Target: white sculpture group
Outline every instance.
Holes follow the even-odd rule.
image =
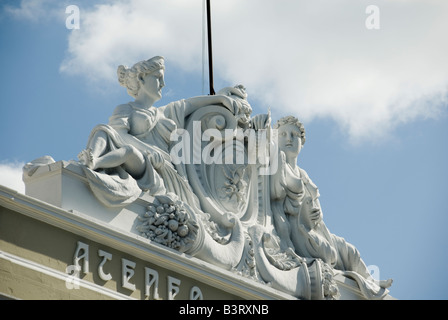
[[[281,118],[272,129],[270,113],[251,117],[252,110],[243,86],[225,88],[215,95],[195,97],[173,102],[157,108],[152,105],[162,97],[165,70],[163,57],[158,56],[137,63],[131,68],[120,66],[118,70],[118,80],[135,100],[117,107],[110,118],[108,125],[98,125],[92,130],[86,148],[78,156],[94,194],[103,205],[109,207],[125,207],[147,192],[155,199],[143,216],[139,216],[137,230],[144,236],[155,242],[196,257],[228,270],[232,270],[300,298],[311,299],[337,299],[339,292],[333,277],[338,273],[356,280],[363,295],[368,299],[382,298],[387,295],[391,280],[376,281],[372,278],[357,249],[342,238],[331,233],[323,222],[318,189],[304,170],[297,165],[297,158],[305,140],[305,131],[301,122],[293,116]]]

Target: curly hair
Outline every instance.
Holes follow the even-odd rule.
[[[117,70],[117,74],[120,85],[128,89],[127,90],[128,94],[135,98],[137,97],[140,87],[140,79],[144,76],[160,69],[165,70],[164,62],[164,58],[160,56],[156,56],[150,59],[141,61],[135,64],[130,68],[123,65],[120,65]]]
[[[299,119],[293,116],[286,116],[276,121],[278,122],[274,125],[274,129],[277,129],[284,125],[288,125],[289,124],[294,125],[300,130],[301,134],[301,141],[302,147],[304,144],[306,139],[305,134],[305,130],[304,126],[299,120]]]

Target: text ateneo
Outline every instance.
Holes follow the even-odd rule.
[[[80,272],[88,273],[90,268],[89,257],[89,245],[78,240],[75,252],[72,266],[67,267],[67,272],[73,272],[66,278],[66,286],[70,289],[79,289]],[[144,267],[144,283],[145,297],[153,299],[163,299],[159,295],[159,271],[148,267]],[[132,291],[136,291],[136,285],[133,281],[133,277],[138,270],[135,262],[121,257],[121,287]],[[113,259],[112,254],[102,250],[98,250],[98,256],[102,259],[97,268],[99,278],[105,281],[112,280],[112,275],[104,271],[105,265]],[[171,276],[167,276],[166,284],[167,286],[167,299],[172,301],[181,290],[181,280]],[[190,300],[203,300],[202,290],[198,287],[194,286],[190,288],[189,295]]]

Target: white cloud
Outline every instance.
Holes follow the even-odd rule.
[[[41,17],[45,12],[43,6],[47,1],[22,0],[19,7],[15,7],[8,5],[5,6],[5,11],[14,17],[18,19],[24,19],[33,21],[37,21],[39,17]]]
[[[15,190],[21,193],[25,193],[25,188],[24,184],[22,180],[22,168],[25,163],[0,163],[0,185],[2,185]]]
[[[374,1],[380,10],[380,30],[367,30],[365,26],[367,1],[342,0],[296,1],[225,0],[212,2],[213,41],[215,78],[232,84],[242,83],[247,87],[253,106],[265,111],[269,105],[276,115],[294,114],[306,121],[319,117],[330,117],[340,124],[352,141],[380,138],[398,125],[424,117],[436,117],[447,109],[448,79],[448,44],[446,40],[448,2],[443,0],[418,1],[380,0]],[[116,0],[81,11],[81,29],[72,32],[69,39],[68,54],[60,69],[65,73],[81,74],[91,80],[116,81],[116,69],[119,64],[131,64],[154,55],[163,55],[171,64],[184,71],[200,70],[202,61],[202,1],[164,0]]]
[[[18,6],[5,5],[4,9],[6,13],[17,19],[30,21],[35,23],[39,23],[45,20],[50,20],[55,18],[61,20],[65,18],[65,6],[68,4],[65,4],[61,1],[49,0],[21,0]]]
[[[188,71],[200,68],[201,58],[201,22],[202,16],[201,1],[163,0],[146,1],[142,0],[128,0],[124,1],[111,1],[107,4],[98,5],[92,10],[81,10],[81,28],[71,33],[69,40],[68,56],[61,66],[63,72],[74,74],[81,74],[92,80],[116,81],[116,71],[119,64],[131,65],[136,62],[157,55],[163,55],[173,63]]]

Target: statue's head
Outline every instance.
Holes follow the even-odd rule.
[[[130,68],[122,65],[119,66],[117,72],[118,80],[121,85],[127,89],[128,94],[135,98],[137,98],[139,94],[145,94],[154,95],[155,100],[159,100],[161,97],[161,89],[164,85],[164,58],[160,56],[156,56],[150,59],[138,62]]]
[[[297,156],[305,142],[305,130],[303,125],[296,117],[292,116],[287,116],[278,120],[274,127],[277,131],[278,137],[278,144],[279,150],[289,154]]]
[[[320,203],[318,195],[314,195],[306,192],[300,203],[300,213],[299,211],[300,219],[300,223],[301,223],[310,230],[314,228],[321,221],[322,215]]]

